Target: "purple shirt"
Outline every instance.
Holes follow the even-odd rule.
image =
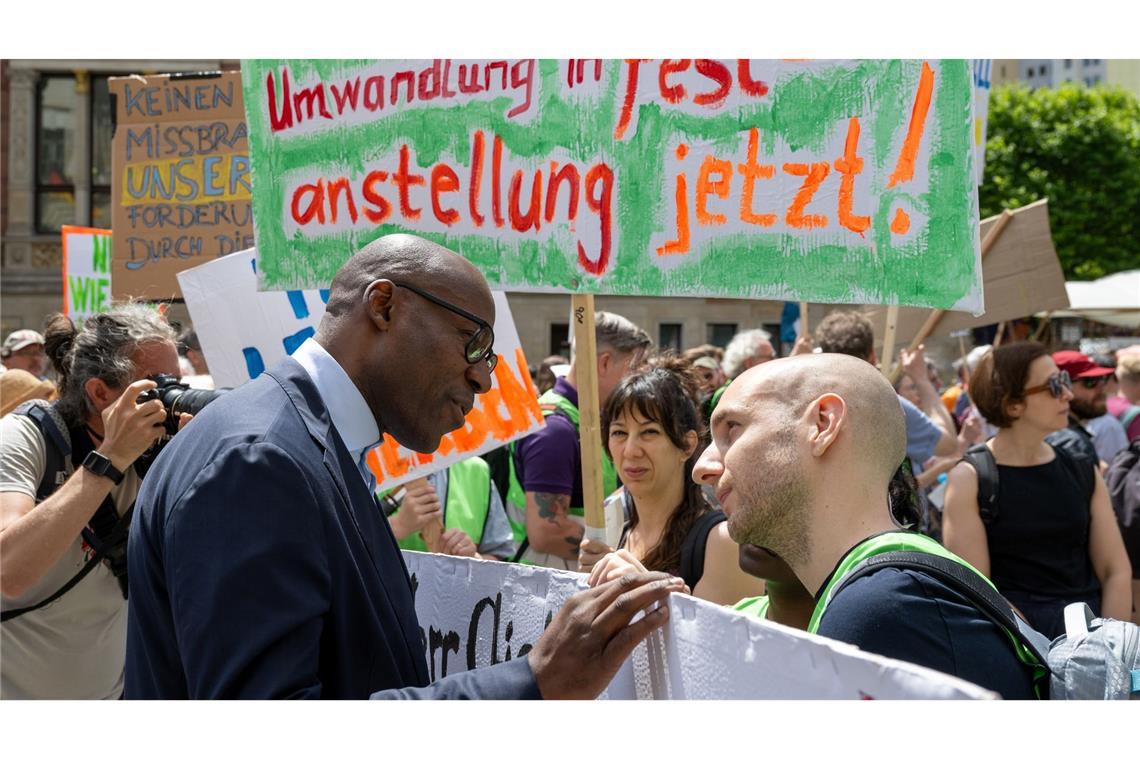
[[[571,495],[570,508],[582,509],[583,495],[581,477],[581,453],[577,430],[572,422],[559,413],[545,416],[546,426],[518,442],[515,453],[515,465],[518,478],[525,492],[564,494]],[[558,378],[553,390],[577,406],[578,400],[578,391],[563,378]]]

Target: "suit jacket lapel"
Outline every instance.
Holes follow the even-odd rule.
[[[288,358],[267,373],[279,383],[296,408],[315,442],[321,450],[323,463],[335,484],[351,522],[369,555],[373,567],[390,607],[397,612],[403,640],[422,683],[428,683],[427,665],[420,646],[419,627],[415,612],[410,579],[398,545],[390,528],[334,426],[319,392],[306,371],[295,359]],[[389,587],[392,582],[398,584],[396,588]]]

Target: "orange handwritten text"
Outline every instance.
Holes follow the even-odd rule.
[[[537,393],[530,376],[522,349],[518,348],[515,353],[514,368],[502,355],[494,373],[495,383],[490,391],[477,397],[476,404],[467,415],[463,426],[444,436],[437,451],[432,454],[422,454],[405,450],[388,434],[384,434],[382,444],[368,454],[367,461],[380,485],[404,477],[441,457],[451,457],[455,460],[496,447],[540,425],[543,418],[537,400]]]

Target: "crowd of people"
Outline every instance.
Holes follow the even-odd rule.
[[[364,458],[385,432],[415,451],[430,452],[490,385],[494,362],[494,306],[482,275],[452,251],[413,236],[393,234],[364,247],[335,277],[321,328],[281,365],[178,422],[173,436],[163,402],[148,395],[157,374],[209,376],[202,349],[192,330],[178,335],[157,311],[137,304],[118,305],[77,327],[58,314],[42,334],[18,329],[4,340],[0,432],[0,586],[3,604],[0,698],[322,697],[547,697],[594,696],[637,643],[666,620],[665,606],[630,622],[669,593],[679,592],[964,678],[1013,699],[1040,695],[1039,675],[998,624],[981,613],[954,585],[920,569],[887,566],[868,572],[861,562],[889,551],[921,552],[961,563],[999,591],[1033,628],[1050,638],[1062,634],[1064,606],[1083,601],[1099,616],[1136,621],[1140,583],[1140,452],[1140,345],[1098,358],[1029,341],[978,347],[955,363],[957,382],[946,387],[922,346],[901,350],[894,384],[880,370],[871,323],[858,312],[835,310],[781,359],[767,331],[743,330],[727,345],[659,353],[645,330],[616,313],[596,313],[597,363],[553,355],[532,369],[546,426],[528,437],[392,490],[379,490]],[[526,658],[428,684],[400,548],[588,573],[589,588],[569,601]],[[605,505],[625,516],[616,546],[585,538],[578,387],[584,372],[594,374],[601,402]]]

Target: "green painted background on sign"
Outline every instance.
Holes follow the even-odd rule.
[[[912,119],[923,61],[879,60],[780,64],[764,98],[739,97],[717,109],[681,108],[660,99],[656,64],[643,63],[635,117],[621,140],[614,137],[630,66],[621,60],[604,61],[601,79],[586,96],[567,88],[566,60],[540,60],[534,65],[532,102],[524,117],[506,115],[522,96],[516,91],[448,105],[413,104],[388,102],[370,114],[357,104],[358,122],[340,117],[336,105],[346,81],[401,69],[397,62],[282,60],[243,61],[243,76],[253,171],[253,203],[262,289],[324,287],[350,254],[381,234],[412,231],[456,250],[480,267],[492,285],[510,290],[793,299],[821,302],[866,302],[980,309],[976,191],[972,161],[972,81],[966,60],[931,61],[935,84],[920,143],[915,180],[888,187]],[[467,179],[477,130],[485,136],[484,187],[491,169],[492,141],[498,137],[510,162],[501,182],[505,188],[514,169],[524,168],[521,198],[529,201],[532,170],[547,167],[554,151],[561,164],[575,161],[582,174],[602,160],[613,170],[613,249],[608,269],[599,277],[583,269],[575,247],[576,234],[559,218],[521,234],[492,225],[487,191],[482,198],[485,226],[475,229],[469,216]],[[715,228],[690,221],[693,239],[689,254],[659,257],[655,247],[675,234],[675,146],[684,142],[693,156],[714,155],[739,165],[750,129],[759,129],[759,161],[774,163],[781,203],[771,208],[780,221],[770,229],[737,221],[742,179],[733,175],[728,199],[711,196],[710,209],[728,214],[728,223]],[[870,227],[860,236],[837,226],[835,204],[819,201],[806,212],[827,214],[830,226],[817,230],[791,229],[784,222],[785,209],[804,179],[781,171],[781,163],[830,163],[823,187],[838,186],[844,134],[851,116],[860,118],[859,155],[865,166],[854,182],[855,211],[870,216]],[[401,212],[391,176],[381,183],[392,212],[378,224],[365,218],[361,183],[371,170],[394,174],[401,145],[410,147],[410,169],[426,178],[415,190],[421,217],[413,222]],[[344,176],[360,217],[350,225],[344,193],[339,196],[340,225],[288,225],[316,197],[302,185]],[[447,201],[466,221],[450,229],[432,217],[429,170],[443,161],[462,179]],[[297,92],[323,81],[325,104],[333,118],[308,117],[313,102],[296,102]],[[271,129],[269,90],[275,91],[277,112],[296,106],[299,123],[276,132]],[[589,189],[582,185],[577,225],[586,228],[601,223],[588,208]],[[906,209],[915,227],[908,235],[891,232],[897,208]],[[692,217],[698,164],[687,165],[688,215]],[[287,70],[292,98],[285,96],[281,74]],[[432,64],[427,60],[402,67],[418,71]],[[327,222],[331,212],[327,197],[321,210]]]

